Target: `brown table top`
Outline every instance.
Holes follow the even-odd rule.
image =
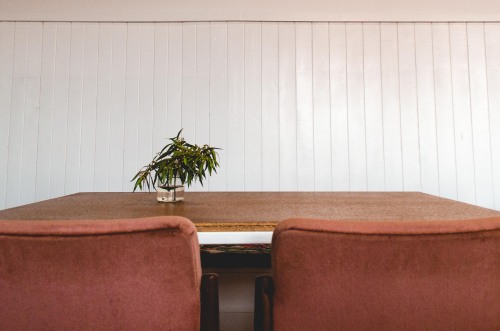
[[[417,192],[240,192],[185,192],[185,201],[176,203],[161,203],[156,201],[156,194],[141,193],[80,193],[0,211],[0,220],[83,219],[106,219],[133,218],[166,215],[176,215],[186,217],[193,221],[199,231],[271,231],[279,221],[289,218],[302,217],[312,218],[356,220],[454,220],[500,216],[500,212]]]

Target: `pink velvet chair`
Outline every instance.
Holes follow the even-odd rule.
[[[479,331],[500,330],[500,218],[459,221],[336,221],[301,219],[283,221],[275,228],[272,244],[272,276],[261,276],[256,279],[255,330],[315,330],[456,330]]]
[[[182,217],[156,217],[152,218],[97,221],[0,221],[0,330],[199,330],[201,325],[201,330],[218,330],[218,309],[217,278],[212,274],[202,278],[197,234],[193,223]]]

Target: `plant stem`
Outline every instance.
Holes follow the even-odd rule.
[[[174,177],[174,184],[173,182],[174,188],[173,197],[174,203],[176,200],[176,177]]]

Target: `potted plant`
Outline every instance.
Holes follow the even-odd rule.
[[[170,142],[156,155],[150,163],[142,168],[132,179],[135,183],[133,191],[147,187],[150,192],[152,187],[157,190],[157,200],[163,202],[175,202],[184,200],[184,183],[189,187],[194,181],[198,180],[202,186],[207,173],[211,175],[219,165],[218,160],[217,148],[212,147],[205,145],[201,147],[195,144],[188,144],[181,135],[182,129],[178,133],[176,137],[170,138]]]

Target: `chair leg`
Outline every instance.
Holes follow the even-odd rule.
[[[219,308],[218,285],[218,278],[217,274],[207,273],[202,275],[200,291],[201,310],[200,327],[200,331],[219,331],[220,326],[219,319]]]
[[[269,275],[260,275],[256,277],[255,284],[255,295],[254,318],[254,331],[272,331],[273,327],[272,318],[272,311],[273,299],[274,287],[272,277]]]

